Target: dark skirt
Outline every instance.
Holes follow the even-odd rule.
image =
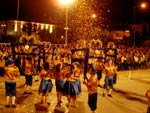
[[[45,94],[49,92],[51,92],[53,85],[52,86],[52,82],[49,78],[49,80],[44,80],[42,79],[40,83],[39,89],[39,93]]]
[[[66,81],[64,85],[64,87],[63,91],[65,95],[67,95],[74,96],[75,94],[74,85],[73,87],[73,82],[69,81]]]
[[[81,85],[79,80],[75,81],[66,81],[64,85],[64,94],[68,95],[73,96],[79,95],[81,91]]]
[[[73,85],[75,90],[75,94],[78,95],[81,93],[81,85],[80,80],[77,80],[73,82]]]
[[[88,104],[92,112],[93,111],[97,109],[97,93],[92,93],[94,94],[88,94]]]
[[[97,75],[97,79],[100,80],[102,77],[102,71],[100,70],[98,70],[96,71]]]
[[[16,82],[5,82],[6,97],[7,96],[16,96]]]
[[[64,84],[64,80],[63,79],[61,80],[55,80],[56,87],[56,91],[59,92],[63,92]]]
[[[106,76],[105,78],[104,89],[105,89],[109,86],[112,90],[113,86],[113,75],[112,77]]]
[[[113,84],[116,84],[117,82],[117,77],[116,72],[113,77]]]
[[[26,85],[31,86],[32,86],[32,79],[33,79],[32,75],[27,75],[26,73],[25,78],[26,81],[25,82]]]
[[[5,71],[3,70],[5,69],[0,67],[0,76],[4,76],[3,75]]]

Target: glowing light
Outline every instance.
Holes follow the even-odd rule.
[[[20,27],[22,30],[24,22],[21,22],[21,25]]]
[[[142,7],[143,9],[147,7],[147,4],[145,3],[141,3],[140,7],[141,5],[141,9]]]
[[[60,3],[66,5],[71,3],[75,0],[59,0]]]
[[[17,32],[17,27],[18,23],[19,22],[15,21],[14,31]]]
[[[95,54],[98,54],[96,55],[100,54],[100,51],[99,50],[95,50]]]
[[[52,33],[53,31],[53,27],[54,26],[50,25],[50,29],[49,32]]]
[[[96,18],[96,14],[92,14],[92,18]]]
[[[40,29],[40,25],[41,24],[37,23],[37,29]]]
[[[77,53],[79,56],[83,54],[82,53],[81,51],[77,51],[79,52]]]
[[[41,27],[42,31],[44,28],[44,24],[42,24]]]
[[[130,37],[130,31],[129,30],[125,30],[125,35],[126,37]]]
[[[47,31],[48,29],[48,25],[47,23],[45,28],[46,28]]]
[[[25,45],[25,49],[28,50],[29,49],[29,45]]]
[[[125,30],[126,33],[127,31],[127,33],[131,31],[127,30]]]
[[[4,24],[2,24],[1,27],[6,27],[6,25]]]
[[[107,12],[110,13],[110,10],[108,8]]]

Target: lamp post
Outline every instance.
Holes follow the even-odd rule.
[[[18,0],[17,3],[17,22],[19,19],[19,12],[20,4],[20,0]]]
[[[135,38],[136,32],[135,31],[136,17],[136,11],[137,5],[134,5],[133,10],[133,31],[134,35],[133,33],[134,41],[134,45],[135,47],[136,36]],[[146,2],[142,2],[140,5],[141,10],[142,9],[146,9],[147,7],[147,3]]]
[[[66,16],[65,29],[65,43],[67,47],[68,41],[68,29],[69,31],[68,24],[68,4],[66,4]]]
[[[68,14],[69,4],[73,2],[75,0],[59,0],[60,3],[65,5],[65,11],[66,9],[65,13],[66,11],[65,16],[66,16],[65,19],[66,20],[65,25],[65,29],[64,27],[65,31],[65,43],[67,47],[68,41],[68,29],[69,31],[68,22]]]

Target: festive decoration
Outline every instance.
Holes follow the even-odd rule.
[[[86,40],[82,39],[78,40],[77,43],[76,48],[80,49],[81,48],[86,48]]]
[[[114,42],[108,42],[107,47],[108,49],[109,47],[109,49],[106,54],[109,56],[112,55],[114,56],[116,54],[114,50],[116,48]]]
[[[19,38],[19,42],[23,44],[25,44],[25,46],[21,46],[21,47],[23,51],[23,52],[28,53],[30,53],[34,50],[32,49],[36,47],[33,46],[29,46],[28,44],[36,44],[40,42],[38,41],[39,39],[38,35],[34,34],[29,35],[25,34],[24,34]]]
[[[90,47],[93,48],[102,48],[103,45],[101,41],[98,39],[96,40],[94,39],[90,41]]]
[[[100,50],[95,50],[95,54],[98,55],[100,54]]]
[[[115,46],[114,42],[108,42],[107,47],[108,48],[115,48]]]
[[[25,45],[25,49],[28,50],[30,46],[29,45]]]

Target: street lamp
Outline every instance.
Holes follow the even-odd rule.
[[[148,5],[144,2],[142,3],[141,3],[140,7],[145,9],[147,6]]]
[[[133,22],[134,26],[133,24],[134,37],[134,47],[135,45],[135,33],[136,35],[135,30],[135,25],[136,21],[135,23],[136,19],[136,10],[137,6],[135,5],[133,8]],[[141,10],[142,9],[146,9],[147,7],[147,3],[146,2],[142,2],[140,5]]]
[[[96,18],[96,14],[92,14],[92,18]]]
[[[67,5],[73,2],[75,0],[59,0],[61,4]]]
[[[67,47],[68,41],[68,29],[69,31],[68,24],[68,9],[69,7],[67,6],[75,0],[59,0],[59,2],[64,5],[65,5],[66,9],[66,15],[65,13],[66,17],[65,28],[64,27],[65,31],[65,43]]]

